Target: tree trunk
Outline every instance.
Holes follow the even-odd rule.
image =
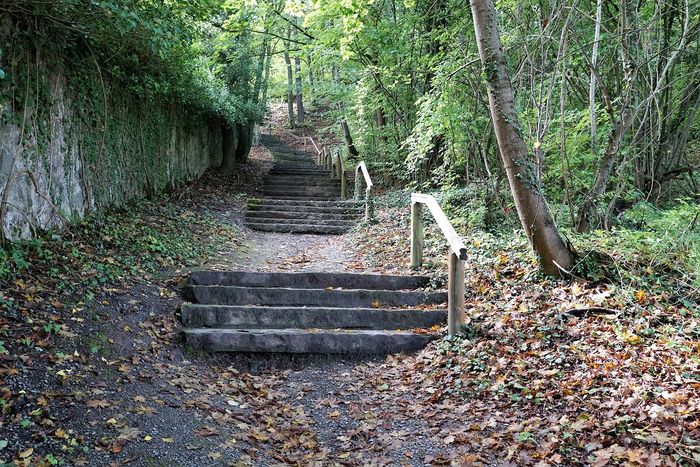
[[[354,145],[354,143],[347,121],[343,118],[341,121],[341,125],[343,132],[345,141],[349,156],[352,158],[359,158],[359,153]]]
[[[379,136],[380,141],[386,143],[387,138],[384,132],[385,126],[385,117],[383,109],[381,107],[377,107],[375,111],[375,122]]]
[[[293,128],[295,123],[293,101],[294,97],[293,86],[293,75],[291,62],[289,53],[290,47],[289,39],[284,42],[285,49],[284,54],[284,58],[286,66],[287,72],[287,98],[288,116],[289,126]],[[287,33],[287,37],[289,38],[291,34],[290,28],[288,28]]]
[[[294,57],[295,69],[296,93],[297,113],[298,119],[298,123],[303,124],[305,119],[305,115],[303,103],[302,90],[302,82],[301,63],[298,52]],[[298,30],[295,30],[295,40],[298,40]]]
[[[591,57],[591,70],[589,90],[589,111],[590,123],[591,147],[593,154],[597,154],[596,147],[596,133],[597,129],[596,122],[596,117],[595,94],[598,52],[600,39],[600,33],[602,18],[602,0],[597,0],[594,39],[593,47]]]
[[[561,275],[561,268],[570,269],[573,262],[573,256],[560,235],[553,221],[547,204],[536,183],[533,163],[529,156],[519,125],[510,78],[507,71],[498,29],[496,13],[492,0],[471,0],[471,8],[476,38],[482,65],[486,75],[490,108],[494,129],[502,159],[521,224],[534,250],[539,257],[543,270],[550,275]]]
[[[630,0],[623,0],[621,8],[621,50],[625,92],[621,99],[619,119],[608,139],[605,151],[599,161],[594,184],[580,207],[577,220],[577,231],[582,233],[589,231],[593,222],[597,223],[596,208],[601,196],[606,192],[616,158],[623,139],[638,114],[640,107],[635,101],[635,91],[634,82],[637,74],[638,66],[633,56],[638,44],[637,17],[637,3]]]
[[[260,100],[262,88],[267,83],[263,84],[263,77],[265,69],[266,59],[268,52],[268,41],[266,38],[263,42],[257,67],[253,93],[255,103],[258,104]]]
[[[252,146],[253,138],[252,136],[253,126],[249,124],[237,124],[238,134],[238,143],[236,147],[235,154],[235,160],[239,162],[246,162],[248,158],[249,153]]]
[[[311,55],[307,53],[308,72],[309,78],[309,84],[312,88],[313,87],[315,83],[315,78],[313,70],[312,63]]]
[[[223,151],[222,163],[220,169],[225,175],[232,175],[235,167],[235,158],[239,143],[239,130],[237,126],[231,127],[226,124],[222,126],[222,153]]]
[[[268,54],[267,54],[265,67],[264,84],[262,87],[262,97],[260,101],[263,105],[267,106],[267,97],[269,78],[271,66],[271,62],[273,51],[273,46],[269,46]]]

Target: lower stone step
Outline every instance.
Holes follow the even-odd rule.
[[[396,309],[312,307],[277,307],[183,304],[181,308],[181,319],[184,326],[194,328],[240,328],[253,329],[272,328],[276,329],[297,328],[400,330],[408,330],[416,328],[427,328],[444,325],[447,320],[446,310]]]
[[[339,196],[313,195],[303,194],[299,195],[289,194],[274,193],[270,195],[273,195],[275,199],[293,201],[333,201],[338,200]]]
[[[312,289],[265,287],[211,286],[188,285],[184,289],[185,298],[190,302],[202,304],[225,305],[297,306],[326,307],[336,307],[340,305],[346,308],[354,307],[367,308],[406,307],[413,307],[421,305],[433,306],[447,302],[447,292],[403,291],[389,290],[353,289]]]
[[[265,197],[261,198],[249,198],[247,201],[247,207],[267,205],[274,206],[284,206],[297,207],[301,206],[320,207],[337,207],[362,209],[363,207],[359,202],[352,200],[342,200],[338,199],[326,201],[310,200],[296,200],[280,199],[272,197]]]
[[[342,234],[348,231],[350,227],[342,226],[330,226],[314,224],[290,224],[276,223],[272,224],[258,223],[252,219],[246,222],[246,226],[251,229],[254,230],[269,232],[285,233],[328,234],[337,235]]]
[[[262,272],[240,271],[219,271],[203,270],[201,271],[192,271],[189,280],[190,285],[210,285],[256,287],[274,287],[297,288],[324,289],[329,288],[395,290],[417,289],[427,287],[431,281],[428,276],[357,273],[298,272]]]
[[[263,194],[267,196],[278,196],[282,197],[290,195],[297,196],[317,196],[319,195],[331,197],[340,198],[340,188],[331,186],[312,186],[270,185],[265,185],[262,190]]]
[[[314,223],[318,220],[333,220],[350,221],[356,223],[360,215],[360,212],[341,212],[337,213],[331,212],[309,212],[301,210],[295,211],[278,211],[273,207],[269,207],[265,209],[249,210],[246,213],[246,218],[251,222],[256,222],[257,218],[275,219],[280,223],[285,223],[285,219],[305,219],[307,224]]]
[[[191,347],[213,352],[300,353],[329,354],[351,354],[364,355],[414,351],[422,348],[439,335],[435,334],[420,334],[404,331],[360,330],[274,329],[209,329],[195,328],[184,330],[186,344]]]
[[[249,222],[257,224],[272,224],[276,225],[282,223],[284,224],[309,225],[310,220],[306,218],[288,218],[282,219],[278,218],[258,217],[246,218]],[[344,228],[349,229],[357,223],[352,220],[326,219],[322,218],[313,220],[313,225],[322,226],[344,227]]]

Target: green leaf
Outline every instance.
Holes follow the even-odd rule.
[[[2,450],[7,447],[9,443],[8,441],[3,439],[4,440],[0,440],[0,450]]]
[[[0,69],[0,79],[4,79],[6,75],[4,71],[5,70]]]

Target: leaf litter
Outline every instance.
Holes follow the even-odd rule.
[[[228,356],[184,352],[179,337],[178,292],[185,269],[198,264],[173,245],[162,252],[155,241],[153,267],[127,260],[134,252],[106,233],[83,232],[68,245],[78,246],[88,259],[79,261],[59,248],[53,258],[27,256],[35,264],[3,283],[0,360],[0,461],[23,465],[146,465],[150,462],[185,465],[692,465],[700,462],[698,311],[671,301],[659,291],[630,291],[614,284],[552,281],[539,276],[522,237],[505,243],[473,238],[467,270],[467,324],[464,337],[435,341],[420,353],[359,361],[347,359],[329,361],[299,360],[292,370],[264,364],[250,371]],[[134,209],[133,214],[157,234],[164,224],[176,232],[186,226],[161,219],[187,220],[188,231],[202,231],[200,239],[215,237],[218,243],[193,252],[201,259],[215,258],[221,268],[256,260],[248,267],[272,270],[320,269],[408,273],[408,214],[406,208],[378,208],[379,222],[330,241],[312,236],[262,236],[240,227],[242,199],[233,196],[237,181],[213,178],[191,186],[183,198],[159,201]],[[428,226],[425,272],[438,287],[445,279],[445,246]],[[592,308],[620,310],[619,314],[570,313],[566,310]],[[273,246],[281,237],[290,247],[282,255]],[[111,247],[109,262],[94,239]],[[103,277],[111,261],[119,268],[109,277]],[[159,239],[185,238],[169,232]],[[240,251],[222,261],[221,252]],[[86,277],[99,279],[86,288]]]

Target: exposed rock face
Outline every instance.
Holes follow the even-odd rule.
[[[0,83],[0,236],[10,240],[29,239],[38,231],[49,229],[78,218],[96,209],[122,205],[130,200],[155,194],[200,177],[207,168],[220,166],[223,162],[224,142],[222,123],[179,107],[139,97],[98,75],[76,78],[57,57],[42,57],[35,64],[20,63],[13,69],[6,69],[7,75]],[[237,152],[236,144],[229,151]]]

